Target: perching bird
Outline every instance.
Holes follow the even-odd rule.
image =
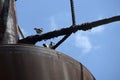
[[[44,47],[48,48],[48,45],[44,43],[43,46]]]
[[[34,28],[34,29],[39,36],[43,31],[43,28]]]
[[[54,42],[50,42],[49,47],[49,48],[53,49],[51,48],[56,45],[55,44]]]

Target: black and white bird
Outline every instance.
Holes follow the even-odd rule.
[[[43,32],[43,28],[34,28],[35,32],[36,30],[37,35],[39,35]]]
[[[55,45],[55,43],[54,42],[50,42],[49,47],[50,48],[52,49]]]

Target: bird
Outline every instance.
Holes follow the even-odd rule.
[[[48,45],[44,43],[43,46],[44,47],[48,48]]]
[[[55,43],[54,42],[50,42],[49,47],[50,48],[52,49],[55,45]]]
[[[43,31],[43,28],[34,28],[34,29],[39,36]]]

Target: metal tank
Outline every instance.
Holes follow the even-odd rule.
[[[95,79],[91,73],[80,63],[72,58],[60,52],[46,48],[39,47],[30,45],[1,45],[0,48],[0,80],[95,80]]]
[[[0,0],[0,80],[95,80],[95,79],[92,75],[82,64],[68,56],[60,52],[46,48],[39,47],[32,45],[18,44],[17,23],[16,17],[15,8],[14,4],[15,0]]]

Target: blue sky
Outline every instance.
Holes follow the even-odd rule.
[[[71,35],[63,44],[59,46],[56,50],[66,54],[70,56],[85,65],[91,72],[95,77],[98,80],[120,80],[120,36],[119,38],[120,30],[120,22],[117,22],[109,24],[100,26],[91,30],[83,32],[84,31],[79,31],[76,33]],[[32,35],[36,34],[33,28],[36,27],[40,28],[39,27],[44,29],[43,33],[57,29],[59,29],[65,27],[69,27],[71,24],[71,17],[69,0],[23,0],[19,0],[16,2],[17,12],[18,24],[19,24],[25,35],[25,36]],[[80,24],[84,22],[90,22],[104,18],[109,17],[115,16],[116,15],[120,15],[120,0],[74,0],[75,5],[76,21],[77,24]],[[57,38],[51,39],[50,40],[37,43],[37,45],[41,46],[43,42],[49,44],[51,40],[52,41],[56,43],[61,37]]]

